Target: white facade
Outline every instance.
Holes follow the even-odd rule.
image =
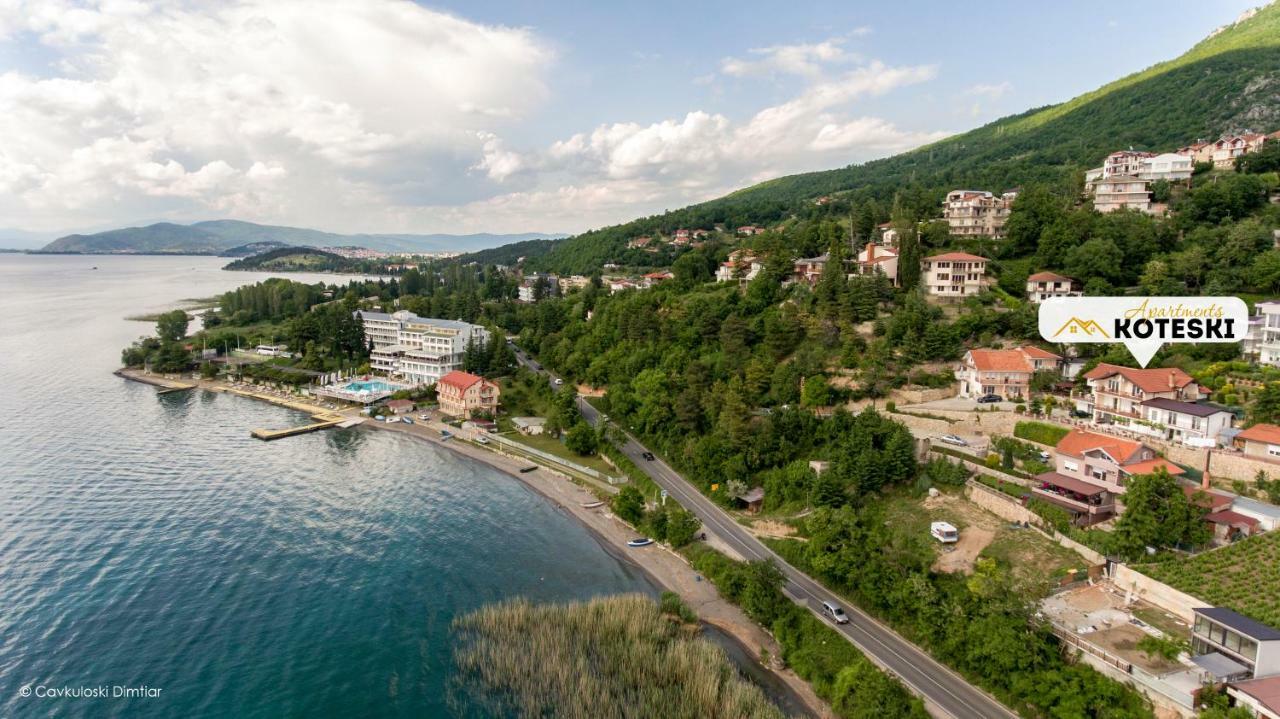
[[[1210,406],[1171,400],[1152,399],[1142,403],[1145,420],[1155,425],[1150,430],[1167,440],[1197,446],[1212,446],[1217,444],[1217,439],[1221,431],[1232,426],[1235,417],[1231,412]],[[1133,430],[1141,429],[1143,425],[1132,425]]]
[[[977,294],[985,288],[985,268],[988,258],[964,253],[948,253],[927,258],[922,261],[922,274],[921,283],[927,295],[944,298],[960,298]]]
[[[1256,330],[1256,337],[1252,336],[1247,340],[1248,349],[1256,351],[1258,363],[1274,366],[1280,366],[1280,301],[1266,301],[1257,303],[1255,307],[1259,320],[1256,324],[1251,321],[1250,328],[1251,336]]]
[[[417,385],[431,385],[448,372],[462,368],[465,353],[469,342],[488,343],[490,334],[484,327],[459,321],[427,318],[423,318],[406,311],[392,313],[360,312],[366,338],[374,344],[370,360],[372,369]]]
[[[1103,213],[1124,209],[1137,210],[1149,214],[1153,211],[1150,196],[1149,181],[1132,175],[1117,175],[1117,176],[1105,178],[1096,184],[1094,206],[1098,212]]]
[[[1189,179],[1192,175],[1194,162],[1191,157],[1174,153],[1164,153],[1146,159],[1141,162],[1138,173],[1139,178],[1153,181],[1157,180],[1176,181]]]

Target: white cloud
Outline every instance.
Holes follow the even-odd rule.
[[[1013,88],[1012,84],[1008,81],[1004,81],[999,83],[981,83],[973,85],[967,88],[965,92],[969,95],[983,96],[993,99],[997,99],[1011,92]]]
[[[465,172],[468,153],[484,152],[485,133],[506,127],[540,106],[547,96],[545,78],[554,53],[528,30],[479,24],[398,0],[315,3],[244,0],[232,3],[149,5],[119,1],[96,3],[36,2],[0,9],[0,38],[27,37],[58,57],[48,77],[12,71],[0,74],[0,210],[0,215],[19,225],[56,227],[73,216],[77,225],[109,220],[122,214],[196,216],[235,207],[280,211],[296,221],[330,222],[335,218],[315,217],[317,208],[331,208],[337,217],[351,202],[344,194],[354,186],[376,196],[380,187],[436,167],[436,182],[445,183],[445,167]],[[490,161],[493,176],[511,172],[510,166]],[[257,197],[270,187],[272,199]]]
[[[742,77],[746,76],[795,75],[812,77],[821,73],[824,65],[856,60],[856,55],[849,54],[842,47],[843,39],[836,38],[817,43],[805,44],[778,45],[750,50],[751,59],[728,57],[721,61],[721,72],[726,75]]]

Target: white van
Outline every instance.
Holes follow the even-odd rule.
[[[952,525],[946,522],[932,522],[930,530],[931,536],[940,542],[946,544],[958,542],[958,530]]]
[[[838,624],[844,624],[849,622],[848,618],[841,607],[829,601],[822,601],[822,612],[833,620]]]

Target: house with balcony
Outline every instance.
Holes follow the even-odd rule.
[[[793,275],[796,282],[805,282],[810,285],[816,285],[830,259],[829,253],[824,253],[816,257],[796,259],[793,266]]]
[[[1240,134],[1228,135],[1223,137],[1213,144],[1212,161],[1217,169],[1229,169],[1234,168],[1235,160],[1243,155],[1261,150],[1267,139],[1267,135],[1261,133],[1245,132]]]
[[[945,299],[959,299],[980,293],[987,285],[986,272],[987,258],[962,252],[951,252],[928,257],[922,260],[922,272],[921,283],[927,296]]]
[[[899,239],[899,233],[897,229],[893,228],[892,223],[885,222],[877,225],[878,243],[884,247],[892,249],[897,247]]]
[[[1130,477],[1148,474],[1163,469],[1173,475],[1181,475],[1185,471],[1157,455],[1155,450],[1139,442],[1074,428],[1056,446],[1056,470],[1036,475],[1032,495],[1070,512],[1074,523],[1084,526],[1107,520],[1118,513],[1117,498],[1125,492]]]
[[[1280,675],[1280,631],[1225,607],[1203,607],[1193,609],[1194,618],[1191,647],[1192,661],[1209,671],[1218,680],[1238,681]]]
[[[1004,228],[1017,195],[1015,191],[1006,192],[998,196],[986,191],[968,190],[956,190],[949,193],[943,203],[943,217],[947,222],[952,236],[967,237],[987,237],[1001,240],[1005,235]]]
[[[1118,175],[1110,177],[1105,177],[1097,181],[1094,191],[1094,209],[1101,213],[1108,213],[1119,210],[1129,209],[1151,214],[1153,211],[1150,196],[1150,181],[1134,175]]]
[[[1152,399],[1161,398],[1185,402],[1196,402],[1207,397],[1209,393],[1180,368],[1160,368],[1138,369],[1102,363],[1085,374],[1089,395],[1077,398],[1077,410],[1090,413],[1096,423],[1129,425],[1135,420],[1148,421],[1142,403]]]
[[[1003,350],[995,349],[974,349],[966,352],[956,372],[960,396],[973,397],[995,394],[1007,400],[1022,399],[1030,396],[1030,381],[1035,372],[1043,370],[1061,371],[1062,360],[1060,356],[1034,346]]]
[[[1140,162],[1137,176],[1142,179],[1153,181],[1162,180],[1172,182],[1184,182],[1192,177],[1194,166],[1193,158],[1176,153],[1163,153],[1145,158]]]
[[[1242,344],[1242,352],[1249,356],[1254,356],[1259,363],[1274,366],[1280,366],[1280,300],[1266,300],[1255,303],[1255,314],[1251,319],[1246,339]]]
[[[1211,162],[1214,148],[1214,143],[1205,141],[1199,141],[1178,149],[1176,153],[1190,158],[1193,164]]]
[[[717,268],[716,277],[716,282],[726,282],[736,280],[750,281],[756,278],[765,266],[750,251],[739,249],[730,253],[727,260]]]
[[[1145,420],[1152,425],[1145,428],[1168,441],[1200,447],[1213,447],[1217,445],[1219,436],[1223,429],[1232,428],[1236,416],[1225,408],[1209,404],[1182,401],[1160,397],[1156,397],[1140,402]],[[1130,427],[1137,430],[1141,425]]]
[[[1083,295],[1081,283],[1075,279],[1047,271],[1043,271],[1032,274],[1027,278],[1026,293],[1030,303],[1037,304],[1053,297],[1078,297]]]
[[[441,377],[437,385],[437,396],[440,412],[450,416],[468,419],[477,414],[493,415],[498,407],[500,391],[498,385],[474,374],[455,370]]]

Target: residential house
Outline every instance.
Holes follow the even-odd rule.
[[[955,373],[959,384],[959,395],[967,397],[977,397],[994,394],[1010,400],[1030,397],[1030,381],[1035,372],[1043,370],[1060,371],[1062,360],[1060,356],[1034,346],[1003,350],[993,349],[975,349],[967,351]]]
[[[1162,153],[1144,159],[1140,164],[1137,174],[1139,178],[1151,181],[1163,180],[1173,182],[1189,180],[1192,175],[1194,166],[1192,158],[1176,153]]]
[[[1150,196],[1150,181],[1131,175],[1118,175],[1111,177],[1104,177],[1096,183],[1094,194],[1094,208],[1102,214],[1124,209],[1136,210],[1149,214],[1153,212]]]
[[[1268,136],[1261,133],[1246,132],[1244,133],[1224,136],[1213,144],[1212,161],[1217,169],[1232,169],[1236,159],[1242,155],[1261,150]]]
[[[952,236],[989,237],[999,239],[1005,236],[1004,226],[1007,220],[1017,193],[1012,191],[996,196],[991,192],[971,190],[956,190],[948,193],[943,206],[943,215],[947,222]]]
[[[1228,682],[1226,691],[1234,706],[1241,706],[1251,710],[1258,719],[1280,719],[1280,675]]]
[[[928,295],[940,298],[961,298],[977,294],[985,287],[986,281],[985,277],[987,258],[962,252],[949,252],[925,258],[922,262],[922,275],[921,283]]]
[[[891,223],[883,223],[877,226],[879,233],[879,244],[887,248],[895,248],[898,246],[900,235],[899,231],[893,227]]]
[[[1259,517],[1252,515],[1247,508],[1242,507],[1243,511],[1237,511],[1234,505],[1237,497],[1206,489],[1201,486],[1189,485],[1181,487],[1189,501],[1205,511],[1204,519],[1213,533],[1213,538],[1216,543],[1223,544],[1262,532],[1264,528]]]
[[[628,249],[647,248],[652,244],[653,240],[650,236],[643,236],[632,239],[627,244]]]
[[[563,295],[573,290],[586,288],[591,282],[589,277],[581,275],[571,275],[573,276],[559,278],[558,285],[561,294]]]
[[[1205,141],[1198,141],[1187,146],[1178,149],[1176,153],[1190,158],[1194,164],[1212,162],[1214,147],[1214,143]]]
[[[1232,427],[1236,415],[1224,408],[1212,405],[1182,401],[1158,397],[1141,402],[1144,419],[1155,426],[1145,428],[1169,441],[1201,447],[1212,447],[1217,445],[1221,430]],[[1144,429],[1141,425],[1134,425],[1131,429],[1137,430]]]
[[[1117,513],[1116,498],[1124,493],[1130,477],[1150,474],[1162,468],[1173,475],[1183,474],[1185,470],[1158,456],[1155,451],[1142,443],[1075,428],[1056,445],[1056,469],[1036,476],[1037,485],[1032,491],[1033,496],[1049,502],[1069,512],[1076,524],[1089,525],[1106,520]]]
[[[1242,450],[1245,455],[1253,457],[1280,460],[1280,426],[1264,423],[1258,423],[1244,430],[1236,435],[1233,442],[1236,447]]]
[[[398,400],[391,400],[385,403],[387,407],[393,414],[405,414],[413,411],[415,406],[413,401],[405,399]]]
[[[498,407],[500,390],[496,384],[476,375],[456,370],[441,377],[437,384],[437,395],[440,411],[446,415],[468,419],[477,413],[493,414]]]
[[[1078,297],[1083,295],[1081,284],[1078,280],[1048,271],[1043,271],[1031,275],[1027,278],[1026,293],[1030,302],[1036,304],[1053,297]]]
[[[664,281],[672,279],[674,276],[670,271],[661,271],[644,274],[641,281],[641,286],[645,288],[649,288]]]
[[[858,254],[856,262],[857,274],[870,275],[877,273],[882,273],[891,281],[894,286],[898,286],[898,253],[894,250],[872,243],[868,243]]]
[[[631,280],[626,278],[616,278],[606,281],[611,295],[623,291],[637,288],[637,284]]]
[[[1143,403],[1152,399],[1160,398],[1186,402],[1194,402],[1207,397],[1208,393],[1180,368],[1160,368],[1136,369],[1103,363],[1086,373],[1085,377],[1091,393],[1089,398],[1077,401],[1077,409],[1091,413],[1095,422],[1104,423],[1130,424],[1134,420],[1147,421]]]
[[[371,368],[414,385],[431,385],[447,373],[461,367],[467,347],[472,343],[488,343],[491,334],[483,327],[460,321],[424,318],[403,310],[392,314],[357,310],[356,317],[361,320],[366,340],[374,346],[370,356]]]
[[[1258,362],[1272,366],[1280,366],[1280,300],[1265,300],[1255,304],[1255,316],[1251,318],[1248,333],[1242,347],[1242,352],[1256,356]]]
[[[1191,649],[1192,661],[1207,669],[1206,664],[1215,665],[1221,671],[1209,670],[1219,679],[1237,680],[1261,678],[1280,674],[1280,631],[1225,607],[1193,608],[1194,618]],[[1205,657],[1213,657],[1208,662]]]
[[[764,232],[766,228],[752,225],[745,225],[737,228],[737,234],[741,236],[748,236],[757,235]]]
[[[797,281],[804,281],[811,285],[816,285],[830,258],[828,253],[824,253],[816,257],[796,259],[794,263],[793,270],[794,276]]]
[[[690,230],[686,229],[677,229],[674,235],[674,243],[679,245],[688,244],[692,238]]]
[[[763,269],[763,264],[752,254],[746,250],[735,250],[729,254],[728,259],[717,268],[716,277],[717,282],[725,282],[740,279],[747,281],[753,280]]]
[[[546,419],[539,417],[512,417],[511,421],[514,427],[522,434],[529,436],[534,436],[543,434],[545,430]]]

